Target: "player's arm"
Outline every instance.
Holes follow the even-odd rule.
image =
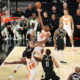
[[[63,22],[63,17],[61,17],[59,21],[59,28],[60,26]]]
[[[67,80],[71,80],[71,78],[72,74],[70,74]]]
[[[71,24],[72,32],[74,32],[74,22],[72,16],[70,16]]]
[[[54,57],[52,57],[52,60],[56,67],[57,68],[59,68],[59,65]]]
[[[42,19],[41,13],[41,9],[37,9],[40,22],[42,30],[43,28],[44,30],[44,25]]]
[[[65,33],[64,38],[64,47],[66,47],[66,30],[65,32],[64,35]]]
[[[55,49],[56,47],[56,42],[57,30],[54,32],[53,38],[54,44]]]
[[[43,60],[39,57],[35,57],[34,55],[35,60],[39,62],[41,62]]]
[[[49,40],[47,39],[46,39],[42,41],[37,41],[36,43],[42,44],[47,42]]]
[[[30,48],[34,48],[42,45],[38,44],[37,43],[37,42],[30,41],[29,44]]]
[[[8,62],[4,62],[5,66],[7,64],[26,64],[26,59],[25,58],[23,59],[19,60],[21,61],[16,61]]]
[[[64,47],[66,47],[66,36],[64,36]]]
[[[34,43],[32,42],[34,41],[29,41],[29,44],[30,48],[35,48],[36,47]]]

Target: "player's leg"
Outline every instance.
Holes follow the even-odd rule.
[[[6,36],[5,40],[9,39],[8,38],[8,33],[7,28],[4,28],[1,32],[2,36]]]
[[[60,50],[62,43],[60,46],[60,42],[56,41],[56,47],[54,51],[55,53],[55,59],[57,60],[59,56],[59,51],[60,53],[59,49]]]
[[[37,68],[36,67],[30,71],[30,73],[29,80],[35,80],[36,76],[38,72]]]
[[[55,80],[60,80],[60,79],[53,70],[50,74],[50,79]]]
[[[69,32],[68,30],[68,36],[69,36],[72,47],[72,50],[75,51],[77,50],[74,48],[74,44],[73,35],[70,30]]]
[[[23,64],[18,64],[11,74],[10,75],[8,79],[12,79],[14,76],[14,75],[19,69],[22,65]]]
[[[41,80],[49,80],[50,79],[47,72],[46,74],[45,72],[45,76],[43,78],[43,74]]]
[[[14,35],[14,40],[19,40],[20,36],[17,30],[16,29],[15,27],[13,31]]]
[[[8,32],[7,28],[4,28],[4,31],[6,36],[5,40],[8,40]]]
[[[61,49],[60,54],[61,52],[60,63],[65,63],[66,64],[68,63],[64,61],[64,50],[62,50]]]
[[[71,27],[70,29],[69,27],[65,29],[70,39],[71,45],[73,47],[74,47],[74,43],[73,36],[71,29]]]
[[[9,77],[9,79],[19,70],[22,65],[23,64],[18,64]],[[26,52],[26,49],[23,53],[22,57],[26,57],[27,50]]]
[[[74,45],[73,34],[71,28],[68,26],[66,29],[64,26],[64,28],[66,31],[70,39],[71,44],[72,48],[73,51],[77,51],[74,49]]]
[[[58,53],[60,52],[56,49],[54,49],[54,54],[55,52],[54,56],[57,61],[59,55]]]
[[[64,61],[64,54],[65,44],[66,46],[65,37],[63,42],[62,40],[62,43],[59,48],[61,56],[60,57],[60,63],[68,63]]]
[[[73,49],[74,47],[74,43],[73,36],[71,35],[69,36],[72,47]]]
[[[62,50],[60,51],[61,55],[60,61],[61,63],[64,59],[63,55],[64,57],[64,50]]]

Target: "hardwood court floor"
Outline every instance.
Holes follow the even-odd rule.
[[[61,80],[67,80],[67,76],[68,77],[70,73],[74,72],[74,68],[77,66],[79,66],[80,68],[80,47],[76,47],[77,51],[76,53],[73,53],[71,47],[68,47],[65,49],[64,60],[68,62],[68,64],[60,64],[59,61],[61,54],[59,54],[59,56],[57,60],[60,66],[59,70],[58,68],[57,70],[54,66],[54,69],[57,75],[60,76]],[[9,76],[17,65],[18,64],[14,65],[4,65],[3,63],[0,67],[0,80],[8,80],[8,78]],[[25,47],[14,47],[14,48],[7,58],[6,57],[5,61],[15,61],[19,60],[22,55],[22,54],[25,49]],[[25,65],[22,65],[22,66],[18,71],[15,75],[14,73],[14,80],[26,80],[26,76],[27,70]],[[43,75],[43,71],[42,68],[41,63],[39,63],[38,67],[39,71],[37,75],[36,76],[36,80],[40,80],[42,73]],[[54,48],[52,47],[46,47],[50,49],[51,49],[52,53],[53,56],[54,54]],[[44,52],[45,54],[45,51]]]

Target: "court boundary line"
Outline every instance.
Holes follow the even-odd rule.
[[[4,63],[6,60],[10,55],[15,48],[15,46],[12,50],[3,62],[0,67],[4,65]]]

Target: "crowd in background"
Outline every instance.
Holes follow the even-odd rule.
[[[36,38],[37,36],[37,32],[40,32],[41,30],[40,23],[38,17],[37,11],[35,7],[36,6],[34,6],[31,4],[30,3],[27,7],[27,9],[23,12],[24,11],[20,8],[16,8],[18,9],[13,13],[10,13],[10,15],[8,10],[5,10],[4,15],[3,14],[2,18],[5,19],[4,17],[13,17],[13,20],[7,22],[3,21],[1,25],[3,25],[0,28],[1,33],[0,35],[1,39],[6,40],[10,39],[17,40],[27,40],[27,37],[26,37],[29,32],[31,32],[31,30],[34,30],[36,32],[35,36],[36,34]],[[75,31],[76,33],[80,34],[80,1],[76,2],[78,3],[71,3],[71,2],[69,3],[67,2],[56,4],[53,3],[52,5],[42,4],[42,14],[41,12],[42,16],[44,25],[49,25],[51,30],[51,35],[50,42],[53,38],[53,35],[55,30],[59,27],[59,20],[62,15],[63,15],[63,11],[64,9],[68,9],[70,15],[73,17],[75,26]],[[79,35],[77,36],[80,37]]]

